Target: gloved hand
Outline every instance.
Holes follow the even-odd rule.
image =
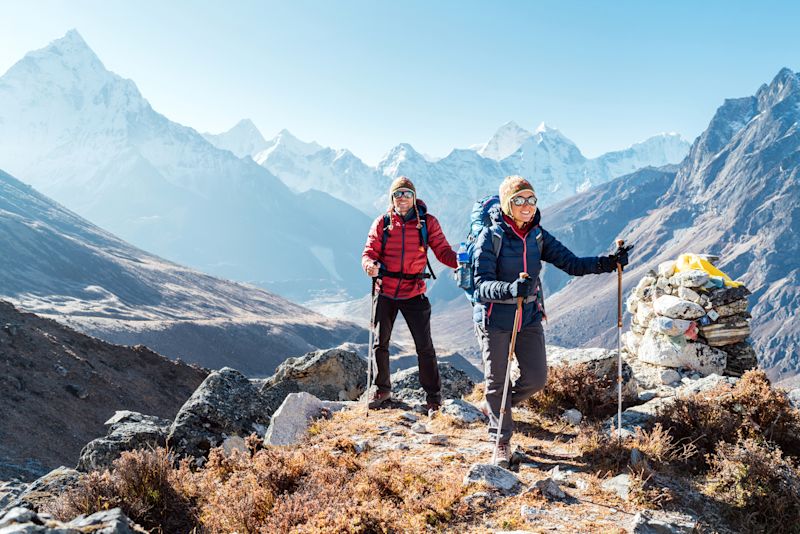
[[[613,255],[599,257],[602,272],[614,272],[617,268],[617,262],[624,268],[629,262],[628,253],[633,247],[633,245],[624,245],[619,247]]]
[[[510,293],[513,298],[517,298],[521,297],[524,298],[528,297],[531,293],[533,288],[533,283],[530,277],[520,277],[515,281],[510,284]]]

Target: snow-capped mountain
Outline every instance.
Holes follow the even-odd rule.
[[[268,144],[258,129],[250,119],[243,119],[228,131],[219,134],[203,133],[203,137],[218,148],[230,151],[239,157],[254,156],[258,153],[267,148]]]
[[[523,144],[528,139],[534,134],[522,128],[514,122],[510,121],[500,127],[493,137],[484,144],[473,147],[481,156],[499,161],[515,153]]]
[[[212,368],[232,366],[247,373],[268,375],[287,357],[353,340],[366,338],[366,333],[352,324],[325,318],[307,309],[255,287],[222,280],[170,262],[136,248],[92,224],[0,170],[0,242],[4,251],[0,256],[0,296],[26,310],[60,321],[76,329],[114,343],[147,345],[165,355]]]
[[[216,148],[193,129],[172,122],[152,109],[133,83],[109,72],[74,29],[43,49],[29,53],[0,78],[0,163],[5,169],[86,218],[130,242],[162,256],[217,275],[258,284],[302,300],[315,291],[359,291],[364,279],[358,262],[365,230],[370,222],[363,214],[327,195],[318,195],[313,204],[289,190],[280,180],[249,158],[239,158],[229,151]],[[319,214],[325,213],[325,224],[319,226]],[[336,229],[336,239],[332,239],[330,229]]]
[[[472,202],[488,194],[495,193],[502,177],[513,174],[519,174],[533,179],[541,205],[546,206],[602,183],[640,168],[680,162],[688,151],[689,144],[676,134],[661,134],[623,150],[608,153],[592,160],[584,157],[578,147],[559,131],[543,123],[532,133],[512,122],[503,125],[488,142],[466,149],[455,149],[446,157],[432,161],[414,149],[410,144],[402,143],[391,149],[373,169],[349,152],[320,147],[316,144],[303,143],[284,131],[271,143],[272,147],[257,155],[255,160],[295,190],[304,190],[312,187],[325,191],[373,216],[386,207],[388,185],[396,176],[405,175],[413,180],[420,196],[443,223],[446,234],[460,236],[464,229]],[[452,195],[458,195],[460,202],[451,202]],[[346,164],[341,163],[342,153],[346,154]]]

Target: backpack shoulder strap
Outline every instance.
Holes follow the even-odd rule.
[[[498,257],[502,246],[502,238],[503,238],[501,230],[497,228],[492,228],[490,231],[491,233],[493,250],[496,257]]]
[[[421,226],[420,231],[420,238],[421,244],[427,251],[428,245],[428,235],[427,218],[427,214],[423,214],[419,216]]]
[[[389,236],[389,232],[388,228],[390,224],[390,216],[387,212],[383,216],[383,223],[381,243],[381,257],[384,254],[387,241]]]
[[[542,256],[543,248],[543,234],[541,226],[535,226],[537,227],[533,230],[536,232],[535,237],[536,237],[536,241],[539,251],[540,257]]]

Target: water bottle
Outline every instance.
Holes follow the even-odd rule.
[[[457,258],[458,266],[456,272],[456,278],[458,286],[463,289],[470,289],[471,285],[471,271],[469,261],[469,254],[466,243],[462,242],[457,252]]]

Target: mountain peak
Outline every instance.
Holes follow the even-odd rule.
[[[103,65],[99,59],[77,30],[71,29],[62,37],[51,42],[45,48],[32,52],[27,56],[36,55],[40,57],[45,54],[59,56],[66,64],[75,65],[82,63]]]
[[[267,142],[261,133],[255,125],[250,119],[245,118],[241,120],[228,131],[218,134],[212,134],[208,133],[202,134],[204,138],[218,148],[229,150],[239,157],[251,156],[252,157],[267,147]]]
[[[493,137],[483,145],[479,147],[477,151],[481,156],[492,159],[499,160],[506,158],[518,150],[524,141],[531,137],[532,133],[522,128],[515,121],[509,121],[501,126],[496,132]]]

